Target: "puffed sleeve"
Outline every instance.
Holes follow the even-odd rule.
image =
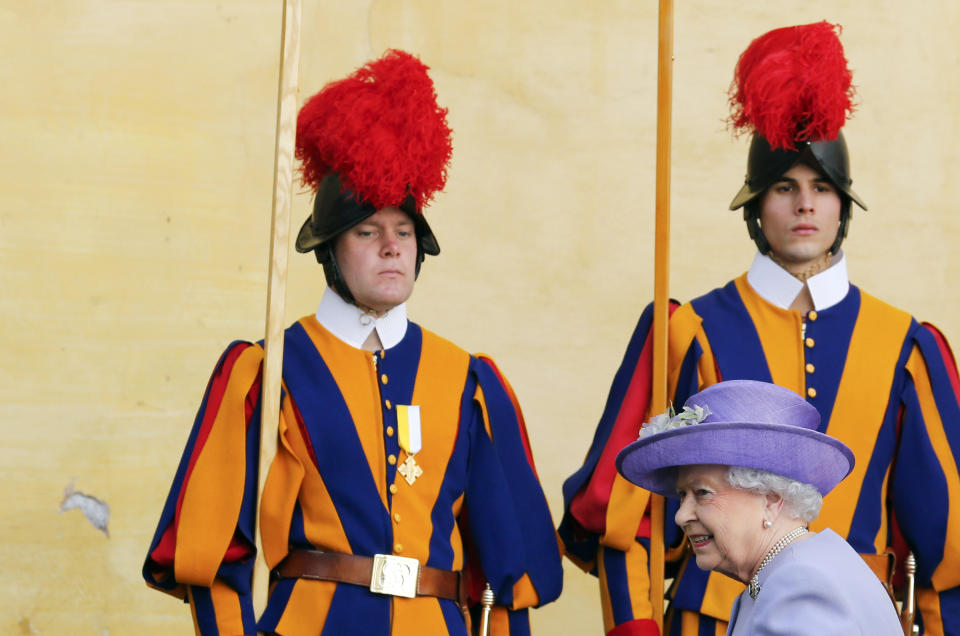
[[[235,342],[228,347],[214,369],[165,504],[143,568],[143,575],[148,585],[189,601],[192,607],[196,630],[200,634],[253,634],[256,630],[251,598],[250,581],[253,565],[257,461],[259,448],[259,399],[263,351],[259,346],[244,342]]]
[[[907,362],[907,378],[901,396],[901,433],[892,488],[893,505],[898,525],[917,559],[918,603],[925,634],[960,634],[960,478],[958,471],[960,448],[960,384],[953,355],[943,335],[933,325],[916,325],[913,331],[914,345]]]
[[[558,598],[562,588],[562,570],[557,539],[548,506],[534,467],[532,453],[519,406],[509,385],[489,358],[481,357],[471,361],[471,373],[477,381],[474,396],[471,453],[465,505],[471,541],[478,557],[479,572],[495,592],[497,606],[492,624],[493,634],[529,634],[526,608],[542,605]]]
[[[641,314],[614,378],[590,448],[581,467],[566,480],[563,485],[564,515],[558,529],[565,555],[581,568],[598,576],[602,603],[605,632],[611,636],[655,636],[659,633],[652,612],[650,597],[649,560],[650,519],[648,510],[649,492],[630,483],[617,473],[614,461],[617,453],[636,438],[649,410],[652,379],[652,325],[653,307],[651,303]],[[676,370],[669,380],[671,394],[679,395],[698,385],[695,332],[700,322],[685,319],[675,303],[671,303],[671,368]]]

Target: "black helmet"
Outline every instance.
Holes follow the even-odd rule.
[[[842,202],[840,223],[835,241],[830,248],[831,253],[836,253],[846,235],[850,216],[850,201],[856,202],[859,207],[866,211],[867,206],[851,188],[848,150],[842,132],[834,139],[826,141],[798,141],[794,148],[774,150],[762,135],[754,133],[749,151],[747,171],[745,182],[730,204],[731,211],[744,206],[744,216],[750,236],[756,243],[761,253],[767,253],[770,247],[760,228],[760,195],[781,178],[790,168],[799,163],[804,163],[821,173],[837,188]]]

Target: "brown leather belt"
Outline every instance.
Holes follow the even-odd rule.
[[[314,550],[292,550],[271,573],[276,578],[300,578],[345,583],[367,587],[376,592],[404,596],[431,596],[455,601],[462,606],[465,590],[460,572],[445,570],[424,566],[412,559],[399,559],[392,555],[378,555],[372,557]],[[405,575],[416,577],[408,581],[410,594],[394,591],[389,581]],[[392,564],[403,562],[391,570]]]

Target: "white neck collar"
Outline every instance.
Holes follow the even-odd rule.
[[[356,348],[360,349],[372,331],[376,330],[381,343],[385,349],[393,347],[403,339],[408,325],[405,302],[398,305],[379,318],[363,312],[358,306],[344,301],[332,288],[326,287],[316,314],[318,322],[340,340]]]
[[[823,310],[837,304],[845,298],[850,287],[845,257],[842,250],[832,257],[833,263],[825,270],[811,277],[804,283],[796,278],[767,256],[757,253],[747,274],[747,279],[752,288],[763,298],[777,307],[788,309],[806,285],[809,290],[816,310]]]

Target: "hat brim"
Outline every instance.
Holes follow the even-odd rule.
[[[850,473],[855,461],[852,451],[840,441],[816,431],[796,426],[764,423],[718,423],[697,424],[670,430],[635,441],[624,448],[616,455],[617,470],[632,483],[663,496],[677,498],[676,481],[679,467],[694,465],[718,465],[739,466],[764,470],[813,486],[824,496]]]

